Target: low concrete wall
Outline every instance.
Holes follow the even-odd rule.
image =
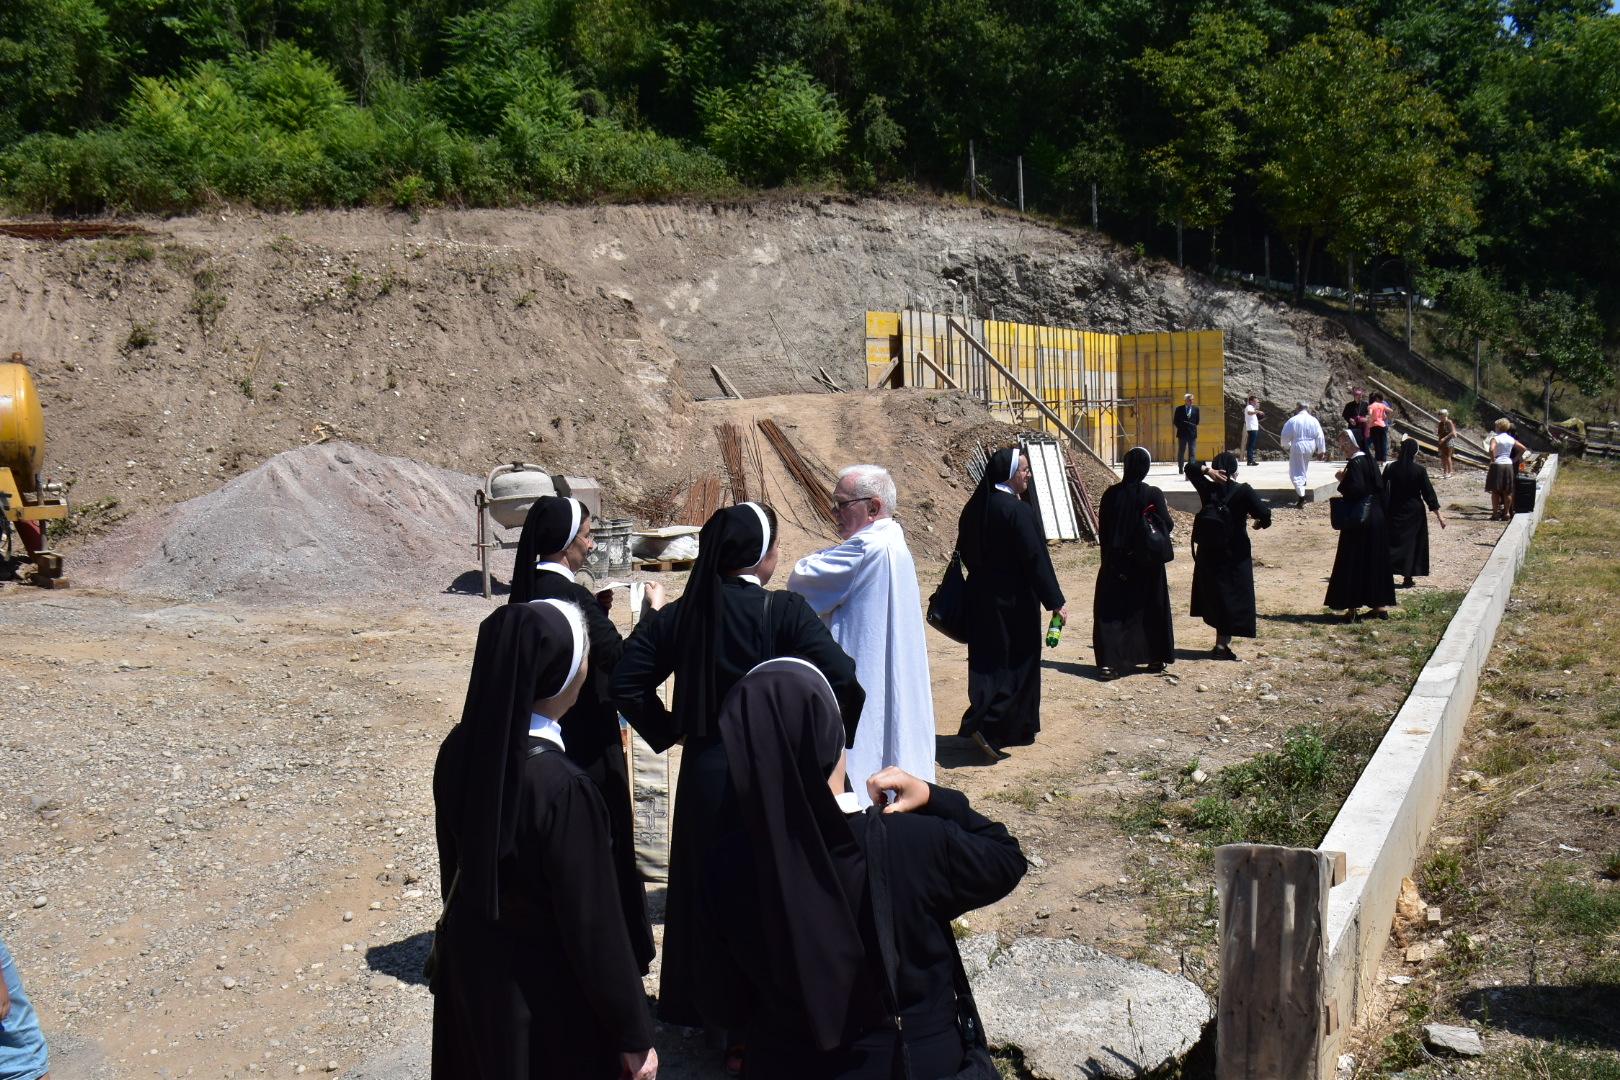
[[[1343,1022],[1324,1039],[1324,1075],[1333,1076],[1332,1064],[1352,1023],[1359,1017],[1389,934],[1401,881],[1411,870],[1439,809],[1452,763],[1514,581],[1544,511],[1545,501],[1557,473],[1558,459],[1553,455],[1539,473],[1536,510],[1516,516],[1502,536],[1320,845],[1321,850],[1346,853],[1346,880],[1330,892],[1325,933],[1328,954],[1323,999]]]

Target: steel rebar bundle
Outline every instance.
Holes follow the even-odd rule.
[[[750,485],[741,432],[735,423],[727,422],[716,426],[714,430],[729,483],[733,504],[740,504],[750,500]]]
[[[812,510],[824,519],[828,524],[836,526],[837,518],[827,480],[819,476],[772,418],[757,420],[757,426],[775,450],[788,472],[798,484]]]

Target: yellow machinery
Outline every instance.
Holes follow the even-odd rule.
[[[10,363],[0,363],[0,506],[5,522],[6,565],[12,566],[13,532],[17,535],[35,569],[34,581],[47,585],[61,583],[61,557],[45,548],[45,522],[64,520],[69,510],[60,485],[42,479],[45,444],[43,411],[29,370],[21,361],[21,354],[13,354]]]

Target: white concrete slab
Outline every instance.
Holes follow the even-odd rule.
[[[1501,618],[1557,472],[1558,460],[1554,455],[1539,474],[1536,510],[1511,521],[1470,589],[1379,746],[1322,841],[1321,850],[1345,852],[1348,877],[1329,894],[1327,927],[1328,960],[1324,983],[1325,1000],[1336,1003],[1345,1022],[1324,1041],[1324,1061],[1333,1063],[1354,1020],[1359,1018],[1390,929],[1401,879],[1409,874],[1441,804],[1449,771]]]
[[[1262,461],[1254,467],[1240,465],[1238,480],[1251,485],[1263,499],[1274,505],[1292,505],[1296,496],[1289,474],[1289,464],[1284,461]],[[1170,508],[1195,513],[1201,505],[1196,491],[1173,462],[1156,462],[1150,466],[1147,482],[1161,489]],[[1345,464],[1342,459],[1310,462],[1307,475],[1307,500],[1320,501],[1336,493],[1338,482],[1334,474]],[[1115,466],[1116,475],[1121,473],[1120,466]]]

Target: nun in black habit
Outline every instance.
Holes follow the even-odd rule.
[[[764,660],[791,655],[808,661],[825,674],[838,698],[847,744],[852,742],[865,697],[852,662],[800,595],[764,589],[777,563],[775,512],[751,502],[717,510],[699,533],[699,554],[682,596],[642,622],[627,641],[614,677],[614,697],[622,713],[654,750],[661,752],[679,741],[683,746],[674,804],[658,1010],[663,1021],[690,1026],[721,1026],[727,1018],[703,1015],[704,987],[731,977],[729,969],[715,969],[714,934],[698,910],[697,895],[703,864],[725,806],[731,802],[725,750],[717,724],[722,701],[743,675]],[[656,690],[673,673],[673,708],[664,707]]]
[[[1398,460],[1386,468],[1383,477],[1390,543],[1391,573],[1403,577],[1402,588],[1413,588],[1415,577],[1429,575],[1428,529],[1425,509],[1433,513],[1441,528],[1447,528],[1427,470],[1416,461],[1418,445],[1415,439],[1407,438],[1401,444]]]
[[[911,1077],[954,1077],[965,1061],[953,978],[957,955],[950,920],[1008,895],[1025,871],[1025,857],[1006,829],[974,812],[965,797],[890,767],[869,780],[868,790],[875,805],[864,813],[846,786],[843,731],[834,692],[820,672],[799,660],[772,660],[749,673],[731,692],[718,719],[738,808],[705,864],[703,900],[723,947],[742,976],[733,996],[748,1007],[750,1037],[745,1075],[780,1080],[891,1080],[895,1075],[896,1033],[884,1006],[883,965],[869,889],[870,874],[881,873],[888,884],[897,968],[896,995]]]
[[[1174,660],[1174,639],[1165,563],[1148,548],[1147,530],[1156,529],[1167,543],[1173,526],[1161,489],[1144,483],[1152,460],[1147,449],[1136,446],[1125,455],[1122,481],[1108,488],[1098,505],[1101,558],[1094,597],[1093,647],[1104,679],[1143,665],[1158,672]]]
[[[444,916],[435,949],[432,1075],[438,1080],[502,1080],[649,1077],[657,1070],[650,1017],[639,971],[619,908],[607,813],[595,784],[568,758],[559,718],[574,704],[589,671],[585,618],[574,605],[549,600],[501,607],[480,626],[464,712],[440,748],[433,779]]]
[[[997,757],[1000,746],[1031,744],[1040,729],[1040,650],[1042,645],[1041,606],[1067,618],[1066,601],[1057,580],[1035,510],[1025,498],[1030,484],[1030,465],[1017,448],[1004,448],[991,456],[981,480],[960,515],[957,549],[967,573],[969,704],[960,724],[959,736],[972,739],[988,756]]]
[[[1355,621],[1359,607],[1368,606],[1370,618],[1387,618],[1386,607],[1395,604],[1396,598],[1390,568],[1390,544],[1386,519],[1384,483],[1378,465],[1347,434],[1344,438],[1345,450],[1352,452],[1345,468],[1339,472],[1338,493],[1348,503],[1347,519],[1339,533],[1336,555],[1324,601],[1325,607],[1346,612],[1345,621]]]
[[[594,596],[573,578],[594,548],[589,512],[578,499],[548,495],[536,500],[526,517],[517,552],[510,603],[524,603],[545,598],[575,603],[585,616],[591,651],[590,675],[577,704],[559,719],[569,758],[595,783],[607,807],[620,900],[632,946],[642,972],[647,971],[655,954],[651,924],[646,911],[644,886],[636,864],[628,773],[620,736],[618,712],[612,699],[612,677],[623,650],[623,639]],[[655,605],[662,605],[662,590],[650,598]]]
[[[1189,461],[1184,475],[1199,493],[1202,508],[1195,520],[1193,538],[1194,567],[1190,613],[1216,630],[1216,642],[1211,654],[1215,659],[1238,660],[1230,645],[1234,636],[1254,638],[1257,632],[1252,549],[1247,527],[1249,517],[1254,519],[1256,529],[1269,528],[1272,519],[1269,507],[1248,484],[1236,482],[1239,465],[1235,454],[1224,451],[1206,465]]]

